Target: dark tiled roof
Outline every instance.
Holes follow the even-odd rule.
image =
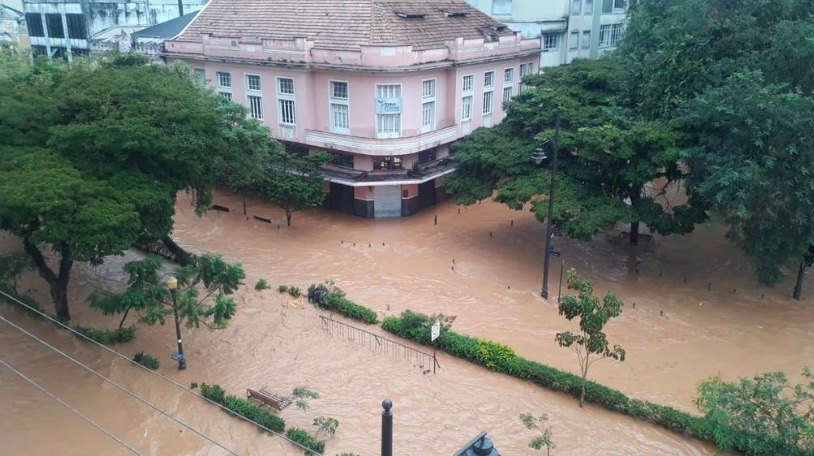
[[[197,16],[200,11],[196,11],[147,28],[146,28],[134,33],[134,36],[141,38],[172,39],[179,35],[188,24]]]
[[[410,45],[422,49],[441,47],[445,41],[461,37],[469,39],[483,38],[485,33],[500,36],[514,34],[508,28],[461,0],[212,0],[178,39],[198,41],[202,33],[208,33],[215,37],[225,37],[253,39],[290,39],[298,37],[312,39],[318,48],[357,49],[363,45],[382,45],[387,46]]]

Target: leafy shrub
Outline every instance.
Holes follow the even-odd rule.
[[[194,389],[198,388],[199,384],[196,382],[192,382],[190,386],[190,389]]]
[[[325,442],[324,440],[319,440],[306,431],[292,426],[286,433],[289,439],[309,449],[304,452],[305,456],[314,455],[319,455],[324,452]]]
[[[345,293],[340,288],[335,285],[334,281],[330,280],[326,280],[323,284],[313,284],[308,287],[307,292],[307,297],[310,302],[320,308],[324,308],[330,298],[335,296],[344,297]]]
[[[285,423],[283,419],[275,415],[268,410],[258,406],[245,399],[230,395],[226,395],[225,391],[217,384],[209,385],[203,382],[200,386],[202,396],[225,407],[232,414],[244,417],[277,433],[282,433],[285,429]]]
[[[278,292],[281,293],[286,293],[288,290],[288,286],[283,284],[282,284],[278,286]]]
[[[105,345],[110,345],[132,341],[135,338],[136,328],[132,326],[128,327],[120,328],[113,330],[104,330],[83,326],[76,325],[78,326],[73,326],[73,329],[92,340]]]
[[[220,386],[216,384],[212,385],[207,385],[205,382],[200,385],[201,389],[201,395],[206,398],[212,401],[222,405],[224,402],[225,396],[225,392]]]
[[[516,356],[513,350],[508,346],[491,341],[482,339],[478,339],[476,344],[477,350],[477,362],[491,370],[501,370],[505,364],[506,361]]]
[[[378,323],[378,317],[375,311],[366,307],[357,304],[346,298],[344,292],[334,285],[332,281],[327,281],[322,284],[312,284],[307,291],[307,296],[309,301],[319,308],[336,312],[349,318],[370,324],[374,324]]]
[[[134,361],[152,370],[156,370],[160,367],[160,362],[155,358],[148,354],[144,354],[142,350],[134,355],[133,360]]]
[[[288,292],[291,297],[297,298],[301,296],[302,295],[301,291],[298,287],[292,286],[288,288]]]
[[[270,286],[266,280],[264,279],[260,279],[256,282],[255,287],[254,287],[256,291],[260,291],[265,290],[270,288]]]

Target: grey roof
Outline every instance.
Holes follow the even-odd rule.
[[[154,25],[143,29],[132,35],[138,38],[171,39],[179,35],[190,22],[197,16],[200,11],[195,11],[159,24]]]

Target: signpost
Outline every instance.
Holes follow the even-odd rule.
[[[440,333],[441,326],[440,324],[440,320],[436,320],[434,324],[432,325],[431,330],[431,340],[433,347],[433,373],[436,374],[436,367],[437,363],[436,358],[436,350],[434,341],[439,337]]]

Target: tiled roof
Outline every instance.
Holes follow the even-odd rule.
[[[461,37],[469,39],[483,38],[485,33],[500,36],[514,34],[508,28],[461,0],[212,0],[178,39],[197,41],[204,32],[216,37],[234,37],[252,39],[278,39],[309,38],[318,48],[357,49],[364,45],[381,45],[388,46],[411,45],[418,49],[441,47],[445,41]]]

